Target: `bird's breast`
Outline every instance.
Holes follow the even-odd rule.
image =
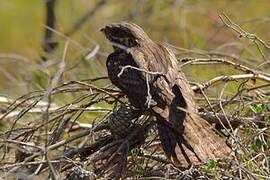
[[[144,79],[140,70],[138,70],[138,66],[135,63],[131,55],[126,53],[126,54],[114,52],[108,56],[107,62],[106,62],[108,73],[109,79],[110,77],[111,82],[124,92],[128,97],[132,104],[136,106],[136,107],[140,106],[144,106],[146,100],[147,94],[147,85]]]

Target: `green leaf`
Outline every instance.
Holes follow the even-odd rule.
[[[250,107],[253,112],[259,114],[267,111],[267,106],[264,104],[251,104],[251,106]]]
[[[216,161],[212,160],[207,163],[207,167],[206,167],[208,170],[217,168],[218,167],[218,163]]]
[[[139,151],[137,148],[133,148],[131,151],[131,156],[134,157],[138,155]]]
[[[145,166],[141,164],[137,164],[136,168],[136,172],[142,175],[145,174],[146,170]]]
[[[257,137],[251,147],[255,152],[257,152],[261,149],[262,145],[262,141],[259,139]]]

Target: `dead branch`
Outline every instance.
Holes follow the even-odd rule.
[[[45,30],[42,47],[45,52],[48,53],[52,52],[57,46],[57,42],[53,39],[53,31],[49,30],[51,29],[55,29],[55,23],[56,19],[55,12],[55,8],[56,0],[46,0],[46,26],[50,28],[45,28]]]
[[[205,89],[219,82],[223,82],[234,81],[248,79],[259,79],[265,81],[269,83],[270,81],[270,77],[266,76],[262,74],[241,74],[237,75],[221,76],[219,76],[214,78],[201,84],[196,85],[191,88],[195,91],[197,91],[201,89]]]
[[[227,15],[223,13],[224,14],[219,15],[220,18],[225,25],[237,33],[238,33],[240,38],[243,37],[247,38],[249,40],[254,43],[262,56],[266,61],[269,61],[269,59],[265,54],[265,53],[261,48],[262,45],[264,48],[269,50],[270,48],[270,46],[255,34],[250,33],[246,31],[237,24],[232,21]]]

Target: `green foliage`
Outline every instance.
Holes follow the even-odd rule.
[[[146,174],[147,170],[145,166],[146,165],[141,164],[137,164],[136,169],[137,170],[135,170],[137,174],[144,176]]]
[[[218,168],[218,163],[216,161],[212,160],[210,160],[206,165],[206,169],[208,170],[212,170]]]
[[[38,88],[42,89],[46,89],[48,85],[49,78],[47,74],[43,71],[39,70],[35,71],[33,73],[33,82]]]
[[[131,156],[134,158],[136,158],[139,152],[139,149],[135,148],[134,147],[131,151]]]
[[[263,144],[261,140],[259,138],[255,138],[253,143],[251,147],[254,152],[258,152],[261,148]]]
[[[264,113],[269,112],[269,108],[267,104],[258,103],[254,103],[250,105],[250,109],[253,110],[251,111],[257,114],[261,114]],[[270,116],[266,116],[264,119],[267,123],[268,124],[270,125]]]
[[[253,112],[257,114],[262,114],[260,113],[267,112],[268,111],[267,106],[266,104],[261,104],[253,103],[253,105],[252,103],[250,107]]]
[[[202,166],[203,172],[205,172],[209,178],[210,177],[212,179],[220,179],[222,177],[222,173],[221,175],[220,170],[222,170],[222,165],[218,163],[218,162],[214,160],[211,160]]]

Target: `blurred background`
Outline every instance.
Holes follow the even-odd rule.
[[[255,45],[247,39],[241,38],[229,28],[224,25],[219,16],[221,13],[225,13],[236,23],[249,33],[254,33],[266,42],[270,42],[270,0],[226,0],[222,1],[206,0],[134,0],[130,1],[122,0],[30,0],[17,0],[7,1],[1,0],[0,5],[0,96],[17,97],[33,90],[41,90],[47,88],[50,80],[53,76],[63,55],[65,45],[68,41],[65,72],[62,81],[92,78],[106,75],[105,63],[106,57],[111,51],[110,45],[99,31],[100,27],[107,23],[125,21],[137,23],[156,41],[168,43],[179,48],[176,52],[179,59],[190,57],[189,50],[208,52],[216,51],[243,58],[245,63],[253,66],[265,62]],[[196,68],[191,67],[183,68],[190,80],[200,82],[207,80],[219,74],[231,73],[232,70],[214,66],[209,68],[197,66]],[[53,48],[48,52],[44,46],[45,31],[49,29],[46,22],[47,15],[46,6],[50,3],[54,5],[55,19],[54,30],[50,38]]]

